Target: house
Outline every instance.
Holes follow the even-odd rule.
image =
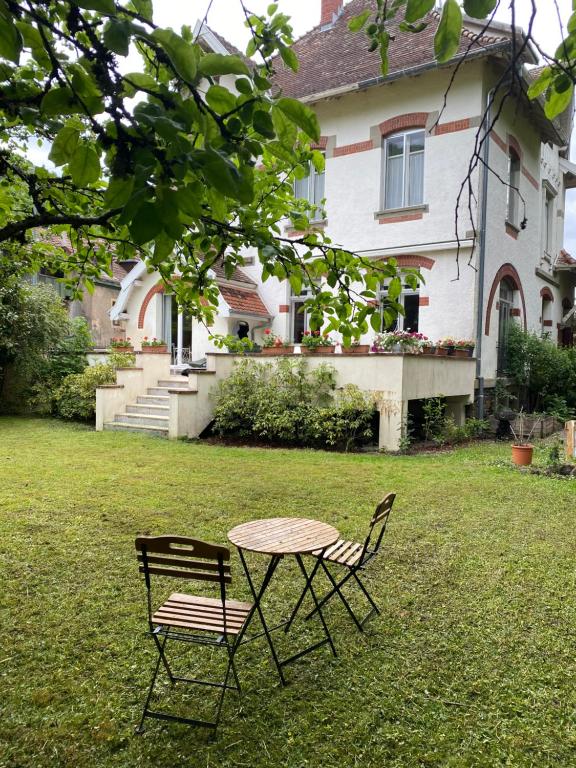
[[[421,332],[434,340],[448,336],[476,340],[475,369],[479,412],[483,414],[483,396],[505,370],[507,329],[513,321],[566,345],[573,344],[576,261],[562,248],[566,190],[576,187],[576,166],[568,161],[572,118],[571,109],[554,122],[546,118],[540,101],[529,102],[525,93],[534,76],[537,57],[530,45],[523,47],[522,66],[484,147],[482,161],[471,175],[470,216],[467,196],[459,210],[457,238],[455,205],[478,139],[485,129],[482,119],[495,87],[507,69],[513,51],[526,41],[522,31],[494,21],[486,30],[478,21],[466,18],[458,55],[441,67],[433,59],[433,38],[440,18],[437,10],[429,13],[426,30],[417,35],[393,30],[388,76],[381,76],[379,53],[368,53],[366,35],[349,31],[348,21],[368,6],[367,0],[321,0],[320,23],[293,45],[300,63],[297,75],[279,63],[274,82],[277,89],[310,105],[319,117],[322,136],[319,146],[327,160],[322,175],[312,169],[308,178],[296,184],[296,193],[317,204],[325,198],[324,214],[313,226],[326,231],[334,243],[374,260],[396,259],[400,266],[417,267],[425,279],[417,291],[406,287],[400,297],[406,313],[398,319],[398,327]],[[156,275],[139,265],[125,277],[111,315],[137,343],[145,336],[160,336],[173,345],[175,366],[213,351],[209,333],[246,333],[259,342],[266,324],[278,335],[298,343],[308,326],[307,314],[300,311],[307,292],[295,296],[287,283],[272,279],[261,283],[257,259],[246,253],[246,261],[229,280],[216,273],[221,299],[216,324],[209,330],[177,311]],[[214,50],[226,50],[227,42],[207,31],[204,43]],[[386,300],[385,281],[379,291],[382,305]],[[294,234],[290,222],[286,222],[285,233]],[[490,114],[498,114],[498,96]],[[370,343],[372,331],[361,341]]]

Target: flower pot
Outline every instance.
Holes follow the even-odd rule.
[[[321,346],[314,348],[307,347],[302,345],[301,349],[302,353],[306,355],[323,354],[332,354],[335,350],[335,346]]]
[[[435,353],[435,347],[430,345],[426,345],[421,348],[422,350],[422,354],[429,355],[434,355]]]
[[[435,354],[437,356],[448,356],[449,350],[449,348],[445,347],[436,347]]]
[[[475,347],[471,347],[467,348],[468,357],[472,357],[474,352]]]
[[[532,462],[534,445],[530,444],[512,444],[512,462],[518,466],[529,466]]]
[[[134,348],[131,346],[115,346],[110,348],[111,353],[112,352],[119,353],[126,353],[130,354],[134,352]]]
[[[342,352],[345,354],[367,354],[369,351],[369,345],[365,345],[359,344],[361,345],[357,345],[349,347],[342,347]]]
[[[156,346],[142,346],[142,353],[151,354],[167,354],[167,345],[158,345]]]
[[[266,355],[289,355],[294,353],[294,346],[280,346],[278,347],[274,346],[272,347],[263,347],[262,353]]]
[[[452,356],[456,358],[468,358],[469,356],[468,349],[458,348],[454,348],[452,352]]]

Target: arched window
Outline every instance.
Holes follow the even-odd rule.
[[[499,317],[498,340],[498,358],[497,367],[499,375],[506,371],[508,359],[508,338],[510,325],[512,321],[512,311],[514,307],[514,295],[515,289],[513,284],[508,278],[504,278],[500,283],[499,296]]]
[[[424,199],[424,162],[425,130],[416,130],[385,137],[383,143],[384,165],[382,198],[384,210],[421,205]]]

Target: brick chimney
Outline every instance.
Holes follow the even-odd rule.
[[[320,25],[332,24],[334,18],[340,15],[345,0],[321,0],[321,12]]]

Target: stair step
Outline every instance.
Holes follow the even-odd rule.
[[[169,405],[161,404],[163,405],[144,403],[146,404],[137,403],[126,406],[126,413],[132,414],[164,416],[168,416],[170,410]]]
[[[170,389],[188,389],[188,382],[187,378],[182,377],[178,379],[158,380],[158,387],[166,387]]]
[[[168,406],[169,402],[169,395],[142,395],[137,397],[137,404],[148,405],[163,405]]]
[[[160,396],[164,396],[169,398],[169,387],[150,387],[146,390],[148,395]]]
[[[143,426],[156,427],[168,429],[169,419],[167,415],[160,416],[154,415],[127,413],[122,414],[115,414],[114,423],[118,423],[129,424],[137,426]]]
[[[103,426],[104,430],[109,431],[126,431],[145,434],[148,436],[154,436],[166,438],[168,435],[168,428],[144,426],[137,426],[133,424],[120,422],[105,422]]]

